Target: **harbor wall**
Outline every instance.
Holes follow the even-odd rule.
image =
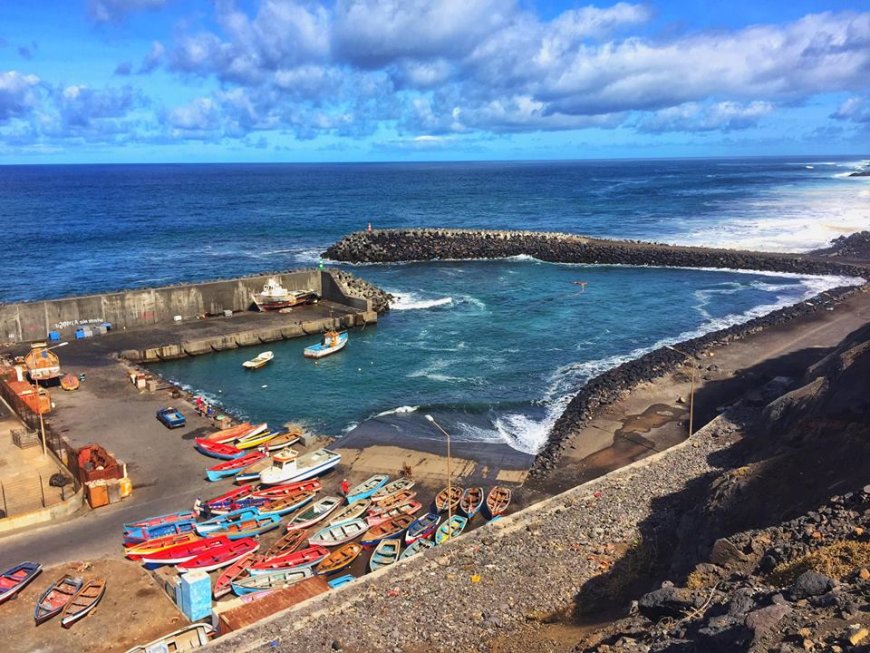
[[[109,322],[117,330],[160,324],[172,323],[177,315],[186,320],[205,315],[222,315],[227,309],[233,312],[255,310],[252,299],[253,293],[261,291],[268,277],[278,277],[286,288],[295,290],[310,289],[317,291],[325,299],[362,311],[370,310],[370,300],[355,296],[335,280],[332,271],[310,270],[265,274],[240,278],[147,289],[140,289],[40,301],[0,305],[0,342],[21,342],[45,339],[50,331],[58,331],[63,339],[74,338],[75,332],[79,327]]]

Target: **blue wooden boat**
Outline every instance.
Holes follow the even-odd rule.
[[[192,520],[185,520],[149,527],[138,527],[129,529],[124,532],[124,545],[132,545],[137,544],[160,537],[183,534],[189,532],[194,531],[196,522]]]
[[[369,561],[369,567],[372,572],[395,563],[399,558],[401,547],[401,538],[392,538],[382,540],[375,549]]]
[[[482,487],[470,487],[464,490],[460,503],[460,507],[470,521],[480,511],[484,504],[485,498]]]
[[[14,596],[35,578],[42,570],[42,565],[38,563],[30,561],[25,561],[8,569],[0,574],[0,603],[1,603]]]
[[[195,529],[198,534],[205,537],[214,531],[220,530],[230,523],[234,521],[251,519],[257,517],[260,513],[256,507],[248,507],[231,511],[227,513],[213,517],[205,521],[196,524]]]
[[[463,531],[467,525],[468,519],[462,516],[455,515],[440,525],[435,534],[435,544],[442,544],[449,540],[458,537]]]
[[[353,581],[357,578],[351,574],[347,574],[327,581],[328,584],[331,589],[337,589]]]
[[[270,531],[276,528],[280,525],[281,517],[277,515],[260,515],[246,520],[237,520],[229,522],[219,529],[212,531],[211,537],[225,536],[231,540],[235,540],[250,537],[254,537]]]
[[[266,574],[252,575],[232,582],[232,590],[236,595],[241,596],[252,593],[272,589],[279,589],[291,586],[301,581],[314,576],[315,572],[309,567],[288,569]]]
[[[346,497],[348,504],[352,504],[357,501],[361,501],[370,497],[376,492],[389,482],[389,476],[385,474],[376,474],[359,484],[350,489]]]
[[[423,552],[435,546],[435,544],[432,540],[423,538],[424,539],[419,539],[405,549],[400,556],[399,560],[401,561]]]
[[[329,331],[324,334],[321,342],[316,345],[310,346],[304,349],[304,357],[309,358],[318,359],[330,355],[339,351],[345,347],[348,341],[348,332],[343,332],[339,333],[334,331]]]
[[[410,545],[421,539],[428,538],[437,528],[441,518],[439,514],[431,512],[422,516],[416,520],[409,526],[405,536],[405,543]]]
[[[123,524],[124,531],[135,528],[148,527],[152,527],[182,521],[186,521],[195,520],[196,516],[192,511],[186,510],[153,517],[146,518],[132,522]]]
[[[37,626],[60,613],[66,605],[80,590],[84,582],[81,578],[65,575],[51,585],[42,593],[37,601],[34,612],[34,618]]]

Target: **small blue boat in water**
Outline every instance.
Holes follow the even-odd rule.
[[[348,332],[343,332],[329,331],[324,333],[322,342],[316,345],[310,346],[304,349],[304,357],[309,358],[318,359],[330,355],[339,351],[345,347],[348,341]]]
[[[331,589],[337,589],[355,580],[357,578],[351,574],[347,574],[327,581],[328,584]]]

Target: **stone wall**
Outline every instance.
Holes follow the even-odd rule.
[[[172,322],[176,315],[186,320],[201,315],[221,315],[225,310],[242,311],[253,309],[252,294],[260,291],[269,277],[277,276],[287,289],[313,289],[327,299],[363,311],[371,310],[369,299],[349,292],[333,279],[332,272],[311,269],[292,272],[276,273],[201,283],[80,296],[51,300],[0,305],[0,342],[18,342],[45,339],[49,331],[59,331],[64,339],[73,338],[76,328],[108,321],[117,329],[138,327]]]

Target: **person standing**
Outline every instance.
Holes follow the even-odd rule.
[[[341,492],[344,497],[347,497],[350,488],[349,483],[347,479],[344,479],[341,483]]]

